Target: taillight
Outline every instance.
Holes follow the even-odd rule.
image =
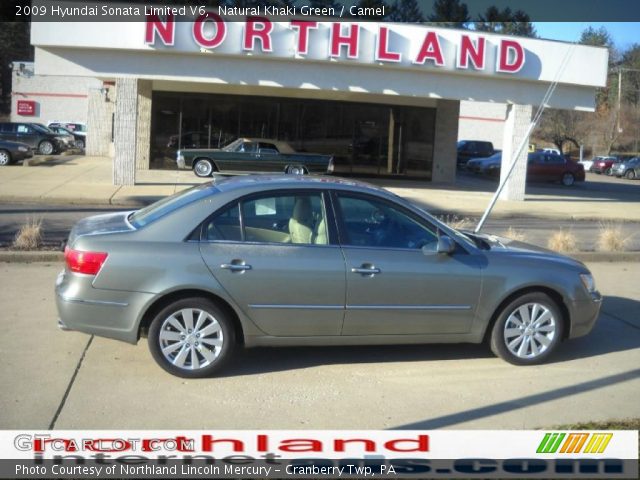
[[[100,270],[108,255],[106,252],[92,252],[76,250],[72,249],[67,246],[64,253],[65,261],[69,269],[74,272],[91,275],[96,275]]]

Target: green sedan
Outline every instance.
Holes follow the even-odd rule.
[[[295,152],[288,143],[276,140],[249,138],[239,138],[221,149],[185,149],[177,151],[177,166],[182,169],[187,168],[192,169],[198,177],[208,177],[216,173],[229,173],[240,174],[263,173],[314,174],[325,174],[333,172],[333,157],[329,155],[314,154]]]
[[[416,206],[383,189],[360,182],[332,177],[291,175],[223,177],[176,194],[140,210],[90,217],[73,226],[65,251],[66,267],[57,278],[56,293],[61,328],[135,343],[145,335],[154,358],[163,369],[175,375],[194,378],[210,375],[232,360],[237,347],[444,343],[487,343],[496,355],[516,365],[533,365],[547,360],[563,341],[589,334],[598,316],[602,299],[586,266],[576,260],[520,242],[452,229]]]

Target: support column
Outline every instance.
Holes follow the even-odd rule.
[[[393,174],[393,161],[394,157],[395,141],[396,141],[394,137],[395,133],[395,116],[394,112],[393,107],[389,107],[389,125],[388,134],[387,169],[387,174]]]
[[[501,172],[501,183],[506,176],[514,154],[526,135],[531,121],[532,111],[532,105],[525,105],[507,104],[506,120],[504,126]],[[526,137],[523,150],[518,157],[513,171],[509,180],[506,184],[500,195],[500,199],[505,200],[524,201],[527,169],[527,162],[529,138]]]
[[[433,153],[432,182],[455,183],[456,169],[456,150],[458,130],[460,102],[456,100],[439,100],[437,105]]]
[[[115,154],[113,170],[113,185],[135,185],[135,179],[137,144],[138,86],[138,78],[117,78],[116,83],[116,101],[114,131],[114,144]]]
[[[86,139],[85,152],[87,156],[110,156],[110,146],[112,139],[112,120],[114,109],[113,95],[114,95],[113,89],[106,86],[102,89],[90,89],[88,93],[87,135]]]
[[[152,103],[151,99],[152,91],[152,82],[149,80],[138,80],[138,106],[137,129],[136,170],[148,170],[150,167],[150,144],[151,122],[151,109]]]

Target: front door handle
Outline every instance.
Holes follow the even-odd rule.
[[[221,264],[220,267],[222,269],[226,269],[231,271],[232,272],[242,272],[253,269],[252,268],[252,266],[244,263],[244,262],[236,260],[234,260],[230,263]]]
[[[360,274],[364,276],[373,276],[377,274],[381,273],[381,270],[373,265],[369,264],[364,264],[360,266],[362,267],[355,267],[351,268],[351,272],[353,273]]]

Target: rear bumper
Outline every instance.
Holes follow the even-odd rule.
[[[69,273],[63,270],[58,276],[56,283],[56,304],[59,317],[57,326],[64,331],[71,330],[115,339],[135,344],[138,339],[138,323],[140,314],[153,299],[153,294],[96,289],[91,286],[92,276]]]

